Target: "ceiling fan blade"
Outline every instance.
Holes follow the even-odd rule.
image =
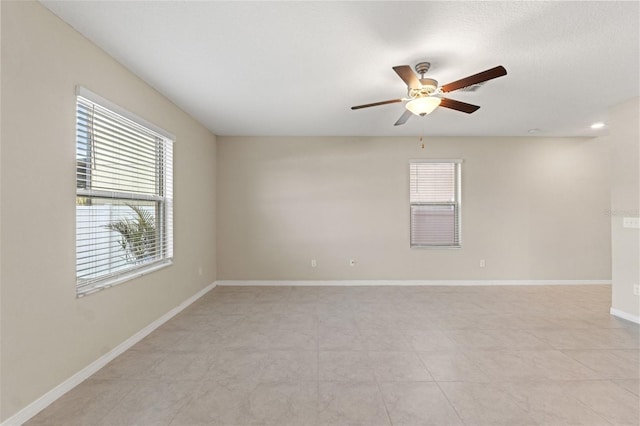
[[[392,99],[394,100],[390,100],[378,102],[367,104],[355,106],[352,106],[351,109],[354,110],[370,107],[388,104],[394,103],[401,102],[404,100],[402,99]]]
[[[396,122],[394,125],[394,126],[403,125],[413,114],[411,111],[407,110],[405,110],[405,111]]]
[[[407,85],[410,89],[421,89],[422,86],[416,75],[413,71],[410,66],[406,65],[397,66],[393,67],[394,70]]]
[[[497,67],[478,73],[442,86],[441,89],[443,93],[450,92],[466,87],[486,81],[499,77],[506,75],[507,73],[506,69],[502,66],[497,66]]]
[[[463,102],[446,98],[441,98],[441,102],[439,106],[452,109],[470,114],[481,108],[478,106]]]

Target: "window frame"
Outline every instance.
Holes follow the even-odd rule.
[[[173,221],[173,148],[176,139],[174,135],[81,86],[77,86],[76,91],[74,116],[76,128],[75,138],[76,150],[75,174],[76,198],[76,238],[76,296],[79,298],[148,274],[172,265],[174,256]],[[81,166],[78,155],[79,135],[79,111],[80,98],[107,110],[112,114],[123,118],[157,138],[156,155],[153,161],[158,194],[147,194],[143,192],[123,192],[112,190],[92,189],[88,183],[93,177],[91,172],[84,172],[84,188],[81,184]],[[79,264],[78,237],[78,213],[79,197],[114,200],[114,204],[133,202],[144,202],[155,203],[156,209],[154,218],[156,230],[156,239],[160,253],[158,258],[127,268],[121,272],[110,271],[90,280],[81,281],[78,271]],[[86,149],[89,156],[85,161],[84,167],[91,163],[94,158],[90,152],[96,146],[92,144]]]
[[[462,170],[463,159],[411,159],[408,164],[409,214],[409,245],[411,249],[462,249]],[[424,163],[436,164],[441,163],[454,164],[454,200],[450,202],[439,201],[437,202],[430,202],[412,201],[411,186],[411,169],[413,164],[426,164]],[[414,206],[452,206],[454,209],[454,226],[457,231],[453,237],[457,236],[457,241],[453,241],[452,244],[414,244],[413,231],[413,210]]]

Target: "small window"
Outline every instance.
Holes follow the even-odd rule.
[[[173,137],[84,89],[79,88],[76,106],[76,289],[79,296],[119,283],[170,264],[173,254]]]
[[[448,160],[428,161],[410,161],[410,247],[460,247],[460,222],[461,160]]]

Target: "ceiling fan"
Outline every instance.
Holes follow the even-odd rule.
[[[475,105],[442,97],[442,93],[447,93],[467,87],[480,84],[492,79],[506,75],[508,71],[502,66],[498,66],[453,82],[439,87],[438,82],[433,79],[423,77],[430,67],[430,62],[421,62],[415,65],[415,70],[420,76],[419,80],[409,65],[394,66],[393,69],[407,85],[408,98],[401,98],[361,105],[350,107],[354,110],[388,104],[408,101],[405,106],[406,110],[396,122],[395,126],[404,124],[413,114],[423,116],[430,113],[439,106],[471,114],[481,107]]]

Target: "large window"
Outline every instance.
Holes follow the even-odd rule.
[[[411,247],[460,247],[460,222],[461,160],[417,160],[410,162],[410,243]]]
[[[173,256],[173,136],[125,111],[83,88],[78,88],[76,111],[76,282],[79,296],[119,283],[170,264]]]

